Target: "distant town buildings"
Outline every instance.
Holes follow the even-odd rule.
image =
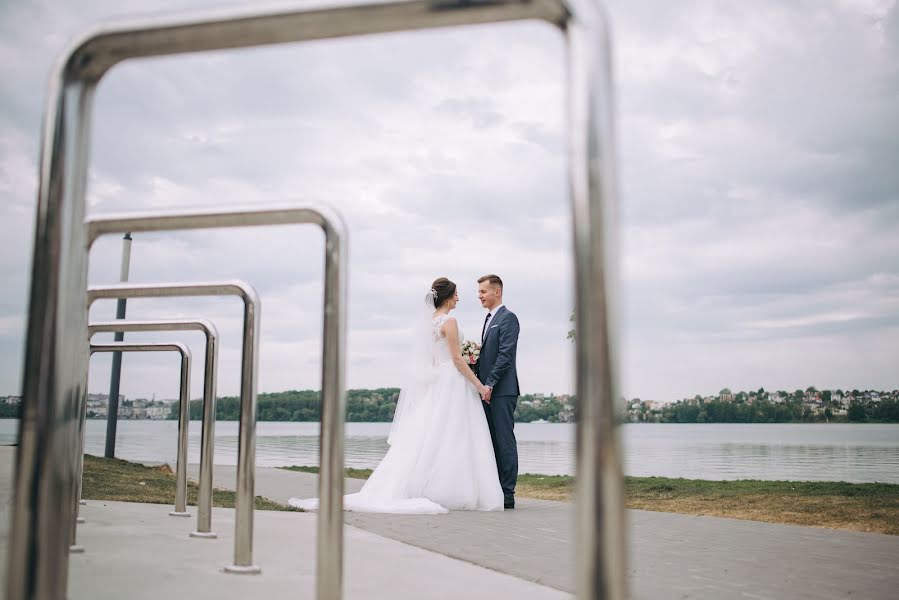
[[[171,402],[142,399],[128,400],[125,395],[119,395],[118,417],[126,419],[142,419],[163,420],[168,418],[171,410]],[[107,418],[109,398],[107,394],[88,394],[87,414],[89,418]]]
[[[672,410],[676,412],[679,406],[693,407],[701,413],[711,406],[732,406],[736,405],[755,406],[762,408],[766,406],[782,406],[786,410],[793,410],[795,415],[804,419],[813,419],[828,420],[833,417],[841,417],[856,420],[849,414],[853,405],[864,408],[869,412],[886,402],[899,403],[899,389],[890,392],[869,390],[819,390],[814,387],[810,387],[804,390],[768,392],[762,388],[756,391],[734,393],[729,388],[724,388],[716,395],[702,396],[698,395],[669,403],[664,403],[636,398],[625,401],[625,419],[630,422],[660,422],[669,420]]]

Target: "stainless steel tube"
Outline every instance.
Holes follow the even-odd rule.
[[[261,570],[252,563],[252,544],[254,500],[255,430],[258,354],[259,310],[260,303],[257,292],[249,284],[236,280],[231,281],[203,283],[124,284],[89,287],[87,293],[88,308],[98,299],[182,297],[201,296],[237,296],[242,299],[244,306],[244,316],[242,344],[238,457],[235,511],[235,562],[225,570],[246,573],[257,573]]]
[[[42,599],[62,600],[67,596],[68,554],[76,516],[72,508],[75,495],[81,405],[86,399],[88,351],[84,343],[87,321],[82,295],[87,283],[87,258],[83,250],[86,232],[82,228],[89,134],[88,120],[94,84],[65,77],[65,60],[57,66],[52,79],[43,121],[37,206],[23,377],[22,405],[7,548],[6,595],[9,600]]]
[[[97,333],[106,332],[123,332],[202,331],[206,338],[201,433],[201,442],[197,512],[197,530],[191,533],[191,537],[206,538],[215,538],[216,534],[211,529],[214,454],[216,390],[218,355],[218,332],[212,322],[204,319],[175,319],[171,320],[151,320],[147,321],[129,320],[90,323],[88,329],[89,340]]]
[[[627,595],[625,582],[626,564],[622,464],[614,400],[619,397],[618,380],[617,314],[615,310],[617,251],[616,175],[613,128],[613,105],[611,71],[611,46],[604,16],[596,2],[571,2],[572,17],[566,29],[569,73],[568,123],[570,196],[572,201],[577,343],[576,374],[577,405],[576,444],[576,590],[578,598],[622,599]]]
[[[348,263],[347,237],[341,220],[334,218],[326,229],[324,300],[322,398],[320,445],[319,511],[317,527],[317,598],[342,598],[343,550],[344,437],[344,430],[346,409],[345,381],[346,329]]]
[[[142,214],[106,215],[92,218],[87,224],[89,246],[101,235],[124,231],[143,232],[189,229],[295,224],[316,224],[325,234],[325,271],[322,394],[320,505],[318,531],[317,583],[321,597],[337,597],[341,595],[343,545],[343,483],[345,396],[344,390],[347,276],[347,238],[346,227],[340,215],[329,206],[321,205],[242,207],[222,210],[182,211],[163,214]],[[239,528],[235,543],[235,565],[227,568],[233,572],[247,572],[252,555],[245,553],[246,545],[252,543],[252,528],[247,541],[240,533],[247,530]],[[239,459],[238,478],[243,477]]]
[[[103,344],[90,344],[90,353],[107,352],[179,352],[181,359],[179,398],[180,403],[179,412],[176,469],[176,486],[174,510],[168,515],[182,517],[189,517],[187,510],[187,464],[190,388],[191,353],[187,346],[181,343],[145,343],[114,342]]]
[[[81,80],[98,80],[113,66],[125,60],[136,58],[336,38],[352,36],[521,20],[543,20],[562,27],[568,20],[567,3],[560,0],[414,0],[394,2],[366,2],[319,8],[296,7],[276,9],[263,13],[242,9],[210,11],[198,16],[161,18],[111,24],[97,28],[76,41],[68,52],[72,76]]]

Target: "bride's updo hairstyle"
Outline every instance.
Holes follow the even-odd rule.
[[[433,295],[434,308],[436,309],[441,307],[446,301],[453,297],[456,291],[456,284],[447,278],[445,277],[439,277],[432,284],[431,292]]]

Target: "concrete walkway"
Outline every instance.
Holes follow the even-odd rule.
[[[856,598],[895,598],[899,583],[899,537],[717,518],[631,510],[626,512],[629,520],[629,585],[634,599],[799,598],[817,599]],[[502,513],[452,512],[446,515],[390,515],[346,513],[346,523],[379,535],[568,592],[573,592],[572,506],[567,503],[520,499],[515,510]],[[259,468],[256,477],[256,493],[284,504],[290,496],[315,497],[317,476],[278,469]],[[214,485],[233,490],[236,475],[235,467],[216,466]],[[360,480],[346,479],[347,492],[357,491],[363,484]]]
[[[221,570],[233,557],[234,510],[213,508],[213,521],[218,529],[219,539],[193,539],[187,534],[195,528],[195,519],[168,517],[170,506],[135,503],[90,501],[80,509],[87,522],[79,527],[78,542],[86,548],[85,553],[70,555],[69,595],[70,600],[156,600],[163,598],[238,600],[261,597],[276,600],[315,597],[315,561],[316,515],[312,513],[261,511],[255,513],[254,561],[263,569],[259,576],[225,574]],[[441,600],[514,598],[518,600],[565,600],[571,597],[563,592],[351,527],[345,527],[345,599]],[[13,454],[8,447],[0,448],[0,563],[5,569],[9,522],[9,507]],[[0,583],[5,580],[0,570]]]
[[[630,551],[628,577],[632,598],[647,600],[685,598],[705,599],[734,598],[894,598],[899,585],[899,536],[845,532],[733,520],[628,510]],[[382,515],[347,513],[345,588],[347,598],[487,598],[544,599],[568,598],[572,587],[572,516],[570,504],[521,499],[516,510],[499,513],[454,512],[435,516]],[[81,509],[88,522],[79,528],[79,541],[87,547],[87,553],[70,557],[70,598],[176,598],[215,597],[226,600],[264,595],[273,598],[314,597],[314,549],[316,514],[256,511],[254,557],[263,570],[262,576],[228,576],[219,569],[230,561],[233,545],[233,509],[214,509],[213,526],[220,536],[215,541],[188,538],[196,520],[167,517],[169,506],[93,501]],[[257,469],[256,493],[278,501],[315,495],[316,476],[275,469]],[[0,448],[0,580],[4,579],[12,459],[14,448]],[[220,488],[234,488],[234,467],[216,467],[215,480]],[[360,488],[362,481],[347,480],[348,492]]]

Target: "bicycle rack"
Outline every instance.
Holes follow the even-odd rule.
[[[217,371],[218,355],[218,331],[210,321],[202,319],[176,319],[174,320],[155,320],[149,321],[121,320],[89,323],[88,334],[89,341],[96,333],[107,332],[136,332],[187,331],[191,330],[202,331],[206,338],[202,413],[197,522],[197,529],[189,536],[200,538],[214,538],[218,536],[211,529],[214,452],[214,440]],[[80,446],[84,445],[84,435]]]
[[[260,573],[260,568],[252,564],[252,545],[254,498],[255,432],[256,376],[258,361],[259,299],[254,289],[245,282],[236,281],[206,283],[122,284],[90,287],[87,291],[87,308],[100,299],[181,297],[202,296],[239,296],[244,302],[244,318],[242,347],[239,418],[237,480],[235,504],[235,553],[234,564],[224,567],[228,572]]]
[[[342,574],[344,433],[345,405],[344,389],[347,235],[342,218],[332,208],[322,205],[281,205],[261,208],[235,208],[224,210],[178,211],[162,214],[131,213],[96,217],[86,222],[88,247],[101,235],[126,231],[139,232],[297,224],[316,224],[325,234],[324,297],[321,439],[319,492],[321,501],[318,522],[318,566],[320,578],[335,577],[324,573],[335,568]],[[255,467],[255,428],[257,341],[254,346],[250,378],[242,375],[239,438],[236,535],[234,564],[226,567],[226,571],[237,573],[259,573],[259,568],[252,565],[253,471]],[[249,352],[245,319],[243,373],[247,373]],[[244,420],[244,400],[252,391],[251,414]],[[110,298],[112,292],[135,286],[107,286],[104,297]],[[242,504],[241,481],[249,477],[249,490]],[[93,287],[89,292],[89,302],[101,291]],[[247,391],[243,384],[251,381],[252,389]],[[252,337],[258,339],[258,322]],[[245,454],[248,458],[243,468],[241,458]],[[325,540],[338,540],[329,544]]]
[[[178,437],[176,465],[176,486],[174,511],[169,512],[169,516],[184,517],[190,517],[187,507],[187,464],[190,388],[190,372],[192,357],[188,347],[181,343],[146,343],[112,342],[113,343],[93,344],[89,346],[90,354],[116,352],[178,352],[181,356],[181,368],[180,372]],[[78,490],[80,498],[81,486],[79,482]],[[83,449],[80,462],[83,466]]]
[[[53,72],[44,120],[20,426],[7,575],[8,600],[65,599],[68,559],[66,541],[57,532],[68,531],[75,516],[70,509],[76,474],[78,408],[86,392],[86,318],[81,294],[87,284],[86,229],[83,225],[91,103],[98,82],[113,65],[134,58],[483,23],[538,20],[557,26],[566,38],[569,81],[568,117],[569,185],[572,206],[577,340],[576,510],[575,577],[578,598],[625,598],[625,528],[620,450],[614,407],[618,395],[614,289],[616,264],[615,180],[609,36],[598,0],[412,0],[314,8],[273,9],[268,13],[213,11],[202,17],[160,19],[101,27],[87,34],[67,50]],[[341,598],[342,586],[342,521],[331,516],[335,487],[322,493],[318,535],[317,597]],[[323,365],[342,360],[344,316],[341,303],[336,303],[330,316],[326,305],[326,339],[336,339],[339,353],[323,356]],[[327,444],[322,440],[322,481],[327,467],[342,463],[342,440]],[[342,426],[339,398],[323,408],[323,435],[326,418]],[[331,370],[336,384],[342,381],[343,364]]]

